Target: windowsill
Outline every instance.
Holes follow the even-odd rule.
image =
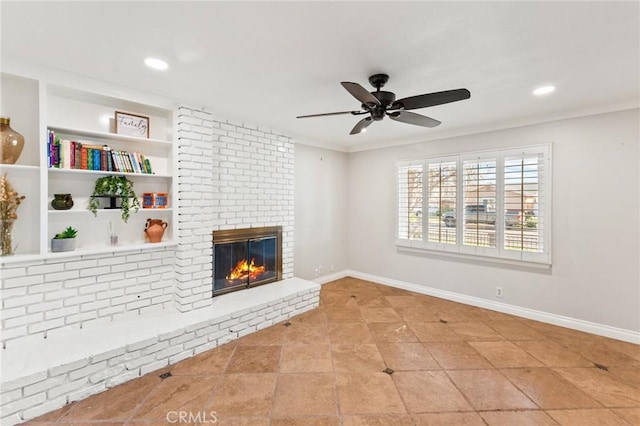
[[[421,247],[415,247],[396,241],[396,247],[399,252],[404,252],[410,254],[416,254],[424,256],[449,260],[456,260],[470,263],[481,264],[491,266],[492,264],[495,266],[501,265],[515,267],[521,269],[543,271],[550,271],[552,267],[552,263],[547,263],[504,258],[454,252],[430,249]]]

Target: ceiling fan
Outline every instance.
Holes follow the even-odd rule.
[[[372,122],[382,120],[385,115],[396,121],[414,125],[432,128],[438,126],[441,122],[432,118],[408,111],[462,100],[470,98],[470,92],[466,89],[457,89],[412,96],[396,100],[394,93],[380,90],[387,82],[390,77],[386,74],[376,74],[369,77],[369,83],[377,89],[373,92],[369,92],[358,83],[348,82],[341,82],[342,86],[361,103],[362,111],[349,111],[315,114],[299,116],[295,118],[306,118],[346,114],[359,115],[368,114],[368,116],[359,121],[350,132],[351,135],[363,132]]]

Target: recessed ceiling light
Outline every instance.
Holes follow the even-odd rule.
[[[144,60],[144,63],[149,67],[158,70],[164,70],[168,69],[168,63],[160,59],[154,58],[149,57]]]
[[[546,86],[543,86],[536,88],[533,92],[534,95],[539,96],[549,94],[555,91],[556,90],[556,86],[550,85]]]

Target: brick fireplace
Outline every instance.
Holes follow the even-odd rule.
[[[245,228],[230,230],[221,230],[212,232],[213,252],[212,266],[213,274],[213,288],[212,295],[215,296],[277,281],[282,280],[282,226],[274,226],[273,227]]]
[[[294,140],[279,132],[239,122],[217,120],[209,113],[198,108],[180,107],[178,111],[178,183],[180,211],[178,229],[179,244],[176,253],[176,270],[175,307],[182,313],[212,305],[213,281],[213,259],[212,231],[231,231],[249,228],[282,226],[282,245],[282,279],[293,278],[294,188]]]

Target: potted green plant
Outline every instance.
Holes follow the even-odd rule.
[[[97,217],[97,210],[100,205],[100,198],[110,198],[110,208],[116,208],[116,199],[121,198],[121,217],[125,224],[130,216],[130,211],[133,207],[136,213],[140,207],[140,203],[133,189],[133,182],[125,176],[110,175],[98,178],[95,182],[94,189],[89,201],[89,210]]]
[[[62,232],[55,235],[51,242],[51,252],[59,252],[74,251],[76,243],[75,237],[77,236],[77,230],[69,226]]]

